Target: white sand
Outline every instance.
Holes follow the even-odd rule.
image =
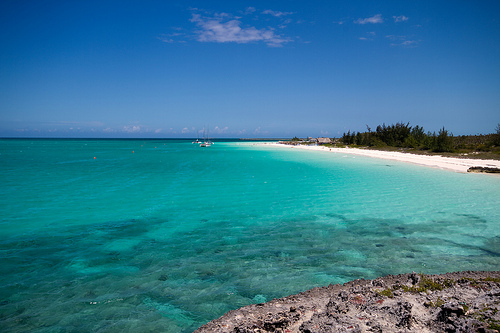
[[[297,146],[274,143],[270,143],[273,145],[293,149],[303,149],[330,152],[334,153],[351,154],[361,156],[371,157],[410,163],[447,170],[464,173],[471,167],[481,167],[500,168],[500,160],[491,160],[456,158],[446,157],[434,155],[420,155],[408,153],[388,151],[383,151],[363,149],[353,148],[332,148],[321,146],[295,145]]]

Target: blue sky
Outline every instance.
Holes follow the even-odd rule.
[[[207,126],[211,137],[250,137],[339,136],[346,130],[362,131],[383,123],[409,122],[435,132],[444,126],[456,135],[493,133],[500,120],[500,1],[175,1],[29,1],[3,0],[0,5],[0,137],[195,137]]]

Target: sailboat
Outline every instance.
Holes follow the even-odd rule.
[[[208,129],[206,133],[205,131],[206,136],[204,142],[200,143],[200,147],[209,147],[213,144],[212,143],[208,138]]]
[[[200,144],[201,142],[199,139],[199,131],[197,131],[197,137],[196,141],[193,141],[192,144]]]

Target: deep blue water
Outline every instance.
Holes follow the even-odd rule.
[[[206,149],[182,140],[0,140],[0,261],[0,332],[61,332],[79,331],[108,332],[188,332],[236,307],[269,300],[324,285],[405,272],[439,273],[463,270],[499,270],[500,260],[500,177],[477,174],[462,174],[395,162],[330,153],[288,149],[238,141],[219,142]]]

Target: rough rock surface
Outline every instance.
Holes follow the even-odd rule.
[[[199,328],[196,332],[300,332],[308,333],[317,332],[500,332],[500,271],[490,272],[476,272],[468,271],[436,275],[412,274],[391,275],[373,280],[355,280],[347,283],[312,289],[302,293],[260,304],[251,305],[229,312],[225,315]]]
[[[467,172],[482,173],[500,173],[500,169],[499,168],[487,167],[470,167],[467,171]]]

